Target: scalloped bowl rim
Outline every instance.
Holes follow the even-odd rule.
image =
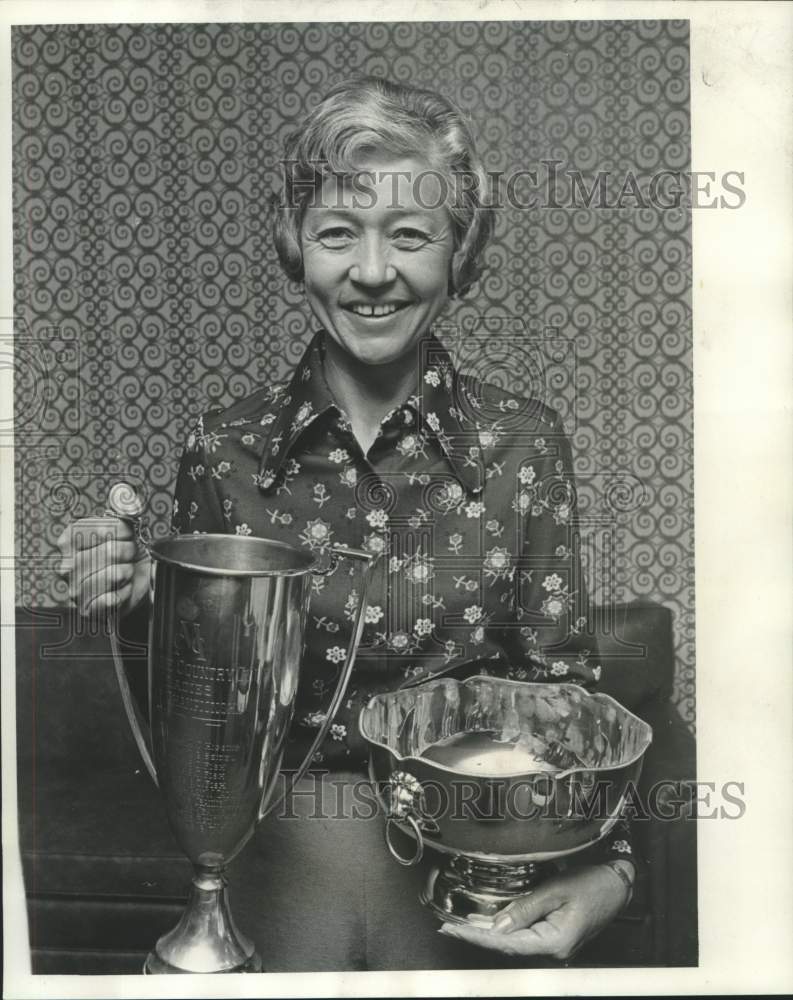
[[[359,732],[371,746],[386,750],[398,761],[415,761],[421,764],[450,774],[487,780],[517,778],[532,776],[544,776],[560,780],[577,773],[604,773],[625,768],[641,760],[652,742],[652,727],[611,696],[602,692],[590,692],[575,684],[564,684],[518,681],[486,675],[475,675],[464,680],[446,677],[431,678],[421,684],[401,689],[405,691],[433,688],[443,685],[454,684],[458,687],[480,682],[519,687],[528,689],[574,690],[583,698],[599,703],[606,703],[615,706],[617,710],[638,723],[644,737],[641,749],[631,757],[614,764],[602,766],[577,765],[565,770],[550,772],[546,770],[524,771],[494,775],[481,774],[476,775],[415,755],[403,755],[385,743],[377,741],[370,736],[365,727],[366,714],[378,700],[394,696],[400,690],[373,695],[359,713]]]

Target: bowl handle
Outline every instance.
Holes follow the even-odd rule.
[[[388,784],[389,795],[385,829],[385,837],[388,850],[398,863],[406,867],[418,864],[424,854],[424,831],[438,832],[436,823],[424,816],[422,807],[424,796],[424,790],[418,779],[407,771],[396,770],[391,773]],[[395,846],[392,839],[392,827],[402,823],[410,826],[416,839],[416,849],[413,855],[409,857],[402,855]]]
[[[387,816],[385,830],[385,838],[388,849],[394,859],[401,865],[407,867],[414,866],[419,863],[423,856],[424,850],[423,834],[419,823],[413,815],[409,814],[400,822],[406,822],[412,827],[416,840],[416,850],[411,857],[402,856],[393,843],[391,831],[392,825],[401,821],[392,816]]]

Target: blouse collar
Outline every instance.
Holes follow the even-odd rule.
[[[474,495],[481,492],[485,478],[477,434],[478,426],[474,413],[477,403],[470,381],[460,376],[446,350],[437,338],[428,335],[420,344],[419,379],[417,389],[398,409],[406,408],[412,410],[421,428],[436,441],[461,485]],[[272,388],[270,395],[278,409],[269,434],[261,440],[259,484],[266,492],[277,483],[281,471],[304,432],[319,420],[331,414],[346,422],[347,417],[335,401],[325,379],[323,365],[324,332],[320,330],[312,339],[289,382]]]

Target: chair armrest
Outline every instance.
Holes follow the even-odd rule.
[[[648,782],[671,781],[692,782],[696,780],[696,743],[693,735],[675,707],[670,702],[659,700],[646,712],[646,718],[653,730],[653,739],[651,747],[646,756],[642,777],[642,785],[647,786]]]
[[[687,805],[696,779],[696,754],[695,739],[673,705],[666,703],[654,705],[648,720],[653,727],[653,743],[647,754],[639,786],[639,800],[650,818],[635,820],[633,827],[647,865],[651,891],[654,935],[653,948],[656,964],[670,966],[696,966],[698,954],[696,824]]]

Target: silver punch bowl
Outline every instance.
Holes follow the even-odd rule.
[[[444,920],[490,919],[508,902],[535,884],[563,859],[598,842],[617,822],[629,790],[639,779],[643,756],[652,739],[652,728],[605,693],[589,693],[577,685],[509,681],[481,675],[462,680],[443,678],[372,697],[360,713],[359,728],[370,746],[370,773],[386,810],[386,839],[393,856],[404,865],[417,864],[427,846],[440,854],[421,899]]]

